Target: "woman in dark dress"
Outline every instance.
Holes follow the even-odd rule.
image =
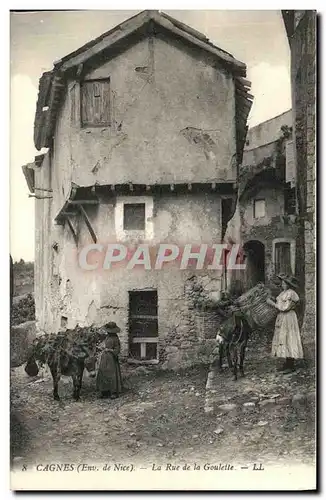
[[[117,334],[121,331],[115,322],[109,322],[105,327],[107,335],[103,343],[103,352],[102,352],[99,364],[96,382],[97,389],[103,399],[109,397],[114,398],[118,397],[122,389],[122,383],[120,367],[118,356],[120,352],[120,342]]]

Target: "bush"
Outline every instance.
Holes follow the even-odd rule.
[[[11,312],[11,325],[18,325],[27,321],[35,321],[35,304],[34,299],[32,294],[28,294],[20,300],[18,304],[13,304]]]

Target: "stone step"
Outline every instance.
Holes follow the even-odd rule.
[[[278,405],[289,406],[300,408],[306,407],[310,405],[314,405],[316,400],[316,392],[300,393],[285,395],[273,395],[269,397],[248,397],[248,401],[243,403],[236,403],[231,400],[226,401],[226,398],[224,398],[213,389],[206,389],[205,404],[204,409],[206,413],[229,413],[233,414],[245,412],[258,412],[262,410],[269,410],[274,408]]]

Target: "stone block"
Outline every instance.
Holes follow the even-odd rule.
[[[311,392],[306,395],[306,397],[307,403],[311,404],[315,404],[316,400],[316,392]]]
[[[243,410],[246,412],[250,412],[255,411],[256,407],[256,404],[253,402],[247,402],[243,404]]]
[[[267,408],[273,406],[275,406],[276,400],[274,399],[267,399],[262,401],[261,401],[258,403],[261,408]]]
[[[228,412],[235,411],[237,409],[237,405],[235,404],[231,404],[232,403],[228,404],[223,404],[217,407],[219,411]]]
[[[290,405],[292,401],[292,398],[289,396],[286,396],[279,398],[277,401],[278,404],[288,406],[286,405]]]
[[[19,325],[11,326],[10,339],[10,364],[12,368],[17,367],[23,364],[27,361],[28,354],[33,341],[36,337],[37,332],[36,327],[36,321],[29,321]]]
[[[306,404],[306,398],[305,394],[297,393],[299,394],[295,394],[292,398],[292,405],[295,406],[301,406]]]

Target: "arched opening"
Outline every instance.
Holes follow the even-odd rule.
[[[265,248],[264,244],[256,240],[252,240],[245,243],[243,247],[246,258],[245,286],[247,290],[255,286],[256,284],[265,282]]]

